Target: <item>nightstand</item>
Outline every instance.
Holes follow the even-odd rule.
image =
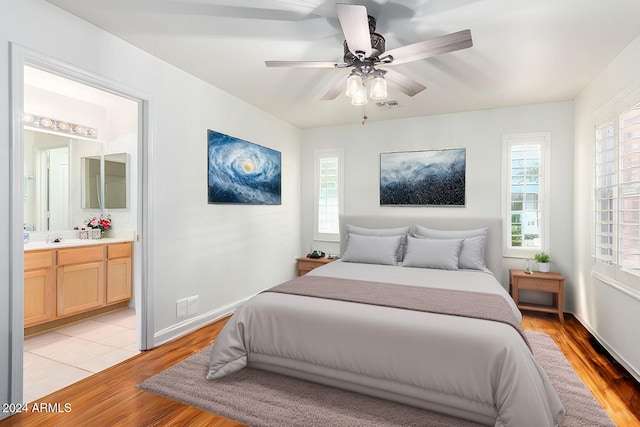
[[[336,258],[325,258],[327,257],[319,258],[314,258],[302,257],[297,259],[297,264],[298,276],[301,276],[316,268],[336,260]]]
[[[530,274],[525,273],[524,270],[519,270],[511,269],[510,275],[512,290],[512,297],[519,309],[552,313],[556,313],[559,317],[560,321],[564,323],[563,312],[563,300],[564,284],[565,278],[561,275],[557,273],[551,273],[533,272]],[[553,294],[553,302],[552,306],[548,306],[536,304],[518,303],[518,294],[520,290],[530,290],[551,293]]]

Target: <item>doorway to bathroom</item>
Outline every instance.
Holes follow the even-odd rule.
[[[53,304],[55,321],[26,320],[41,303],[32,291],[38,289],[39,279],[32,280],[25,270],[24,281],[17,271],[27,267],[27,263],[18,265],[11,285],[15,294],[23,297],[15,305],[25,306],[12,319],[13,335],[24,339],[12,341],[12,366],[22,368],[22,379],[13,368],[12,395],[31,401],[126,359],[150,347],[145,281],[146,259],[143,212],[146,175],[145,157],[148,144],[147,120],[148,100],[116,83],[31,51],[12,45],[12,71],[13,149],[17,153],[12,160],[14,182],[22,184],[21,197],[12,197],[12,203],[22,208],[12,210],[22,223],[25,233],[24,255],[31,249],[53,253],[84,238],[82,232],[92,218],[109,218],[111,223],[105,239],[99,243],[105,247],[103,271],[108,272],[113,260],[117,272],[127,271],[130,278],[129,294],[109,306],[109,283],[105,278],[104,307],[75,315],[61,301],[61,288],[41,293],[56,300]],[[110,260],[110,242],[131,248],[125,259]],[[53,283],[61,281],[62,267],[53,262]],[[70,289],[77,285],[65,278]],[[75,282],[81,287],[84,277]]]

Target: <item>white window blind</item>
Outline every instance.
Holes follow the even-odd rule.
[[[640,103],[625,105],[622,100],[615,108],[611,108],[609,114],[596,126],[595,143],[594,196],[594,249],[593,253],[595,261],[593,272],[595,277],[618,287],[630,287],[637,293],[640,287]]]
[[[314,240],[339,241],[339,217],[342,211],[342,207],[343,203],[342,198],[343,191],[342,174],[342,149],[335,149],[331,150],[316,150],[315,190],[315,203]]]
[[[320,159],[320,177],[318,207],[318,232],[333,234],[339,233],[338,215],[339,215],[339,199],[338,195],[339,181],[338,166],[339,168],[339,159],[336,157],[325,157]]]
[[[620,197],[620,205],[619,248],[620,264],[622,268],[636,275],[640,275],[640,103],[622,113],[620,117]]]
[[[596,183],[595,198],[595,258],[610,265],[617,257],[617,237],[615,219],[615,200],[617,196],[617,165],[616,146],[614,136],[614,122],[611,120],[599,125],[596,130],[596,152],[595,179]]]
[[[528,134],[506,135],[504,139],[504,154],[505,162],[503,178],[505,184],[503,197],[505,209],[505,255],[510,256],[530,257],[535,253],[545,249],[546,230],[545,226],[548,221],[547,207],[545,201],[546,186],[548,141],[551,137],[547,132],[537,134]]]

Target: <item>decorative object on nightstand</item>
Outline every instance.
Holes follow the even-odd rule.
[[[296,259],[297,263],[298,276],[301,276],[316,268],[331,262],[338,258],[329,258],[323,257],[317,258],[301,257]]]
[[[535,260],[538,264],[538,270],[541,272],[549,272],[550,270],[550,261],[551,263],[550,255],[543,251],[534,255]]]
[[[564,322],[563,311],[563,302],[564,284],[565,278],[561,275],[557,273],[551,273],[539,272],[527,273],[523,270],[511,269],[510,274],[512,297],[519,309],[526,310],[553,313],[557,314],[561,322]],[[519,290],[530,290],[551,293],[553,294],[553,301],[551,306],[547,306],[538,304],[519,303]]]
[[[533,270],[531,266],[532,262],[532,260],[531,259],[527,259],[526,262],[526,266],[525,271],[524,269],[525,274],[532,274],[533,272]]]

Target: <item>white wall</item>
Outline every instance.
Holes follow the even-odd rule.
[[[640,88],[640,37],[631,44],[575,99],[575,131],[576,137],[574,161],[575,201],[574,215],[575,257],[574,275],[576,279],[575,285],[567,296],[569,305],[574,313],[591,331],[608,350],[640,380],[640,323],[638,319],[640,311],[640,301],[615,289],[591,276],[592,258],[591,226],[594,141],[594,115],[598,110],[631,90]]]
[[[463,216],[501,217],[501,200],[502,136],[506,134],[551,131],[551,171],[553,184],[549,200],[551,207],[551,232],[550,247],[554,270],[567,275],[569,287],[572,282],[572,208],[573,102],[563,102],[510,108],[477,111],[371,123],[348,126],[319,128],[303,130],[302,177],[303,194],[302,198],[303,250],[318,249],[331,253],[339,253],[339,245],[313,241],[313,192],[314,150],[319,148],[344,147],[345,214]],[[411,207],[380,207],[379,202],[379,157],[381,152],[432,149],[439,148],[467,148],[466,208]],[[525,262],[521,259],[504,261],[503,286],[508,287],[508,268],[524,268]]]
[[[150,243],[150,281],[153,288],[152,303],[155,309],[154,333],[177,325],[175,300],[194,295],[200,295],[198,314],[207,314],[293,276],[295,269],[294,258],[300,255],[300,148],[301,134],[299,130],[63,11],[42,0],[3,1],[0,19],[0,186],[0,252],[0,402],[20,402],[21,396],[9,396],[11,366],[10,307],[11,247],[21,235],[21,230],[15,230],[9,241],[10,160],[9,41],[46,54],[145,94],[150,98],[151,142],[151,203],[149,207]],[[282,152],[282,206],[241,206],[207,205],[207,154],[206,132],[208,127]],[[20,368],[13,375],[23,375]],[[212,67],[224,65],[212,62]]]

